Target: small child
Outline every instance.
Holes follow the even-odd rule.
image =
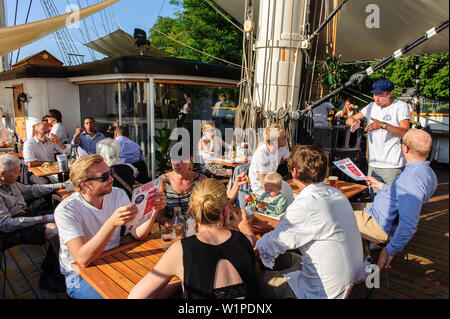
[[[258,198],[259,202],[256,206],[250,205],[245,207],[245,211],[249,217],[253,215],[253,212],[259,212],[265,214],[269,216],[279,218],[286,210],[287,202],[285,196],[281,193],[282,185],[282,178],[280,174],[276,173],[270,173],[265,176],[263,186],[265,193]]]

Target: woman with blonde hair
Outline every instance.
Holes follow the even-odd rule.
[[[209,158],[219,156],[222,152],[222,146],[226,149],[232,149],[232,146],[227,143],[220,138],[216,134],[217,130],[215,125],[212,121],[207,121],[202,123],[201,127],[203,135],[199,142],[198,147],[199,152],[201,161],[202,171],[204,173],[207,175],[211,175],[224,177],[228,177],[232,175],[232,169],[225,169],[223,165],[212,163]]]
[[[192,192],[189,209],[197,224],[197,234],[174,242],[153,269],[132,289],[128,298],[159,298],[173,276],[178,277],[182,283],[183,295],[185,299],[199,299],[203,298],[214,299],[258,298],[259,294],[256,285],[256,275],[255,255],[253,249],[254,238],[245,216],[239,210],[235,211],[230,205],[226,193],[226,189],[222,182],[214,179],[207,179],[198,183]],[[231,225],[237,226],[240,231],[229,229]]]

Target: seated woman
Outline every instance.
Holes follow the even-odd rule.
[[[346,97],[345,102],[343,109],[336,113],[335,117],[338,118],[342,117],[344,118],[348,118],[358,113],[359,111],[353,101],[353,98],[351,97]]]
[[[109,138],[105,138],[97,143],[96,148],[96,153],[102,156],[109,167],[114,169],[114,177],[113,187],[123,188],[131,200],[133,189],[133,185],[138,172],[136,168],[130,164],[122,163],[120,161],[120,144],[116,140]]]
[[[251,232],[244,216],[237,214],[230,205],[226,193],[226,189],[222,182],[214,179],[206,179],[197,184],[194,188],[189,206],[189,210],[195,219],[199,230],[195,235],[174,242],[156,265],[131,291],[128,298],[160,298],[169,294],[169,290],[173,292],[173,286],[167,286],[173,276],[178,277],[182,283],[183,295],[185,299],[213,299],[258,298],[259,294],[256,282],[256,273],[255,254],[253,250],[253,242],[255,238],[243,234]],[[227,229],[231,224],[237,226],[243,232]]]
[[[221,164],[212,163],[210,159],[207,158],[210,156],[219,156],[223,147],[227,149],[232,149],[232,146],[223,141],[220,137],[216,136],[216,128],[214,123],[210,121],[206,121],[208,122],[203,122],[201,126],[203,135],[199,142],[198,147],[200,156],[202,163],[202,170],[205,174],[219,176],[224,177],[228,177],[232,175],[232,169],[225,169]]]
[[[186,217],[193,186],[207,177],[191,170],[192,156],[189,154],[183,157],[176,154],[172,154],[173,146],[170,150],[171,158],[171,165],[173,170],[160,176],[161,180],[161,191],[166,193],[167,203],[165,208],[157,212],[158,215],[156,221],[160,224],[169,227],[173,224],[174,212],[175,207],[180,207],[182,215]]]

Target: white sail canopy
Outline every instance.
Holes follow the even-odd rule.
[[[139,55],[140,51],[136,46],[134,37],[130,35],[124,31],[119,29],[105,36],[98,39],[85,44],[84,45],[101,53],[106,56],[113,57],[117,57],[125,55]],[[154,48],[148,46],[144,48],[145,54],[146,55],[157,57],[169,57],[168,55]]]
[[[413,40],[424,34],[428,30],[449,18],[449,0],[349,0],[338,14],[336,29],[336,55],[342,55],[342,62],[349,61],[366,60],[386,57]],[[449,48],[449,33],[447,29],[421,44],[415,49],[410,51],[408,55],[441,52],[447,52]],[[244,18],[245,0],[214,0],[214,2],[235,19],[242,24]],[[375,13],[369,5],[376,5],[379,9],[379,28],[369,28],[366,23],[367,19],[371,20],[370,15]],[[253,0],[255,12],[254,17],[256,27],[258,24],[259,0]],[[333,9],[337,2],[341,3],[343,1],[323,0],[328,1],[328,5]],[[369,23],[369,27],[375,25]]]
[[[81,20],[98,12],[119,1],[120,0],[106,0],[97,4],[69,13],[51,18],[29,23],[0,29],[0,56],[1,56],[20,48],[40,39],[73,23],[78,19]],[[76,20],[71,18],[76,17]]]

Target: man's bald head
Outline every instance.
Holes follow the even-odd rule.
[[[35,131],[40,133],[47,134],[48,132],[48,127],[46,123],[42,122],[41,122],[37,124],[36,123],[35,130]]]
[[[423,130],[419,129],[409,129],[402,139],[404,144],[409,148],[412,154],[416,156],[421,157],[427,158],[431,151],[432,147],[432,139],[431,135]]]

